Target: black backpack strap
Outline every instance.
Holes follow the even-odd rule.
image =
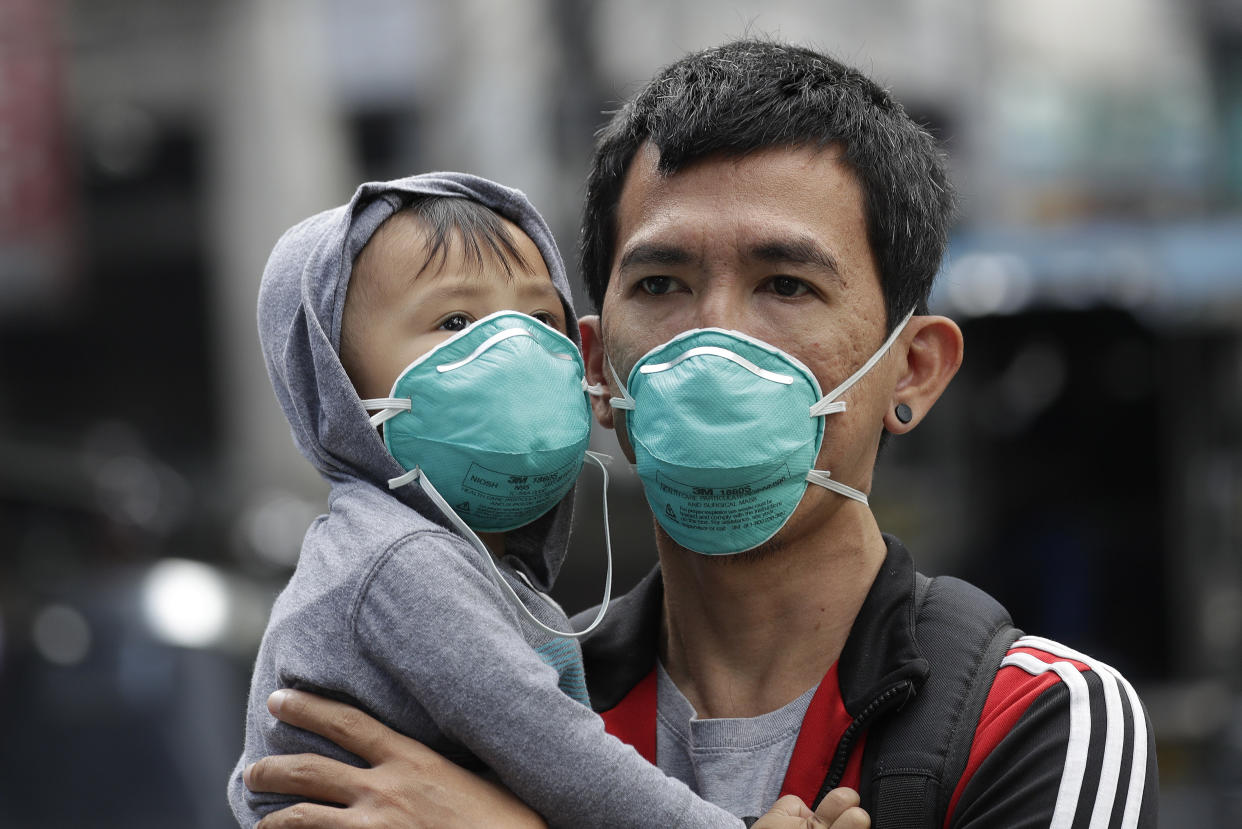
[[[929,578],[916,573],[915,595],[916,635],[919,650],[930,665],[929,675],[915,698],[881,724],[876,725],[869,736],[864,760],[863,801],[870,811],[873,829],[928,829],[942,826],[950,797],[966,765],[973,737],[987,696],[1004,655],[1021,633],[1013,626],[1007,611],[983,591],[952,577]]]

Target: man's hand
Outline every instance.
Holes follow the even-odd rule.
[[[319,829],[390,828],[476,826],[544,827],[542,819],[507,790],[460,767],[420,743],[395,732],[357,709],[304,692],[280,689],[268,698],[269,711],[283,722],[318,734],[367,761],[372,768],[362,769],[314,754],[268,756],[245,769],[244,781],[252,791],[285,794],[316,801],[341,804],[343,808],[313,803],[299,803],[273,813],[260,820],[258,829]]]
[[[850,788],[836,788],[826,795],[813,813],[798,796],[787,795],[777,800],[771,809],[753,825],[752,829],[869,829],[871,825],[870,816],[859,805],[859,794]]]

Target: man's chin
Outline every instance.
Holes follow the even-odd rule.
[[[752,564],[780,554],[786,547],[779,531],[775,536],[756,546],[739,552],[714,554],[699,553],[676,542],[658,522],[654,520],[657,543],[660,548],[674,550],[690,555],[698,556],[714,563],[718,562],[720,566],[742,566]]]

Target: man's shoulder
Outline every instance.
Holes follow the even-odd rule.
[[[941,770],[937,799],[950,820],[965,825],[996,825],[1019,813],[1051,819],[1052,815],[1125,815],[1146,827],[1154,813],[1155,758],[1150,724],[1137,694],[1122,674],[1102,661],[1053,640],[1024,634],[1014,626],[1007,611],[988,594],[956,578],[914,576],[911,603],[917,652],[927,665],[926,678],[913,700],[876,735],[875,753],[884,759],[875,769],[872,798],[897,798],[902,780],[896,769]]]
[[[1037,701],[1055,699],[1047,693],[1059,688],[1054,707],[1066,709],[1069,715],[1079,714],[1077,725],[1083,729],[1083,740],[1089,739],[1093,724],[1104,729],[1138,729],[1140,739],[1145,726],[1143,708],[1134,688],[1121,672],[1106,663],[1058,642],[1038,636],[1021,636],[1010,646],[1000,664],[980,720],[979,731],[1005,724],[1012,728]]]
[[[1001,661],[974,733],[968,761],[951,799],[950,813],[963,817],[1011,808],[1059,817],[1066,826],[1089,814],[1092,825],[1153,826],[1156,819],[1156,759],[1150,722],[1136,691],[1122,673],[1097,659],[1055,641],[1036,636],[1022,636],[1011,645]],[[1048,784],[1023,788],[1019,782],[1036,778]]]
[[[938,596],[938,601],[921,603],[917,630],[921,653],[933,664],[927,691],[946,666],[951,672],[973,664],[973,680],[958,687],[960,703],[978,712],[966,775],[1016,730],[1037,719],[1047,725],[1055,721],[1058,736],[1070,739],[1069,753],[1085,748],[1092,737],[1108,732],[1115,741],[1125,732],[1130,743],[1146,743],[1146,715],[1135,689],[1121,672],[1100,660],[1055,640],[1024,633],[1013,625],[1007,612],[986,593],[958,579],[942,577],[930,580],[928,596]],[[963,645],[968,654],[956,653]]]

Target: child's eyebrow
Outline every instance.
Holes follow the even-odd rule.
[[[491,289],[486,279],[468,277],[463,279],[460,274],[452,274],[449,278],[437,279],[432,280],[442,284],[436,286],[436,296],[450,298],[469,298],[480,295]],[[445,276],[440,273],[435,276]]]
[[[496,276],[491,274],[482,275],[474,274],[463,279],[461,274],[437,274],[436,276],[448,277],[437,280],[443,283],[437,286],[435,294],[439,297],[468,299],[488,292],[492,288],[488,281]],[[513,288],[525,300],[548,299],[560,303],[561,297],[550,277],[540,278],[514,280]]]

